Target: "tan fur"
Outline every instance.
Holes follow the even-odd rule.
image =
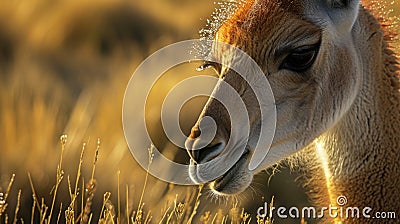
[[[370,207],[377,211],[400,211],[400,113],[399,72],[397,59],[387,42],[390,38],[391,33],[385,30],[381,23],[366,9],[361,7],[353,25],[347,27],[335,25],[335,20],[330,24],[317,16],[310,15],[310,1],[268,0],[248,2],[220,27],[216,36],[217,40],[237,46],[253,57],[263,70],[269,81],[275,96],[278,116],[276,133],[271,150],[259,171],[296,153],[309,163],[305,175],[308,186],[321,206],[336,205],[336,197],[343,195],[348,198],[347,206]],[[305,76],[278,69],[280,57],[275,54],[281,46],[300,38],[302,44],[313,44],[321,39],[322,43],[318,57],[310,71]],[[241,92],[247,108],[254,108],[257,103],[252,94],[242,90],[249,87],[234,72],[227,70],[225,80]],[[219,106],[205,108],[205,114],[221,121],[228,118],[218,116]],[[256,127],[260,114],[256,112],[249,112],[251,125]],[[346,223],[373,223],[373,219],[346,220]],[[247,186],[239,177],[231,181],[237,186]],[[351,20],[351,14],[344,12],[344,19]],[[220,54],[224,61],[229,61],[229,55]],[[241,191],[244,187],[237,187],[234,191]],[[325,0],[336,6],[336,1]],[[252,131],[252,135],[257,135],[257,131]],[[208,106],[214,103],[211,99]],[[316,143],[320,150],[315,149]]]
[[[369,33],[378,32],[368,42],[360,41],[358,47],[363,53],[366,69],[364,84],[359,95],[346,115],[333,127],[321,135],[317,141],[323,141],[328,157],[329,169],[332,176],[327,180],[315,148],[314,142],[293,157],[291,161],[296,161],[295,166],[299,165],[303,167],[305,173],[302,179],[310,191],[310,195],[318,205],[325,206],[330,203],[337,204],[334,200],[339,196],[344,195],[350,200],[346,206],[371,207],[376,211],[399,211],[400,207],[399,197],[400,193],[399,183],[400,163],[400,122],[399,75],[398,62],[394,52],[387,42],[395,38],[393,31],[382,29],[381,25],[372,15],[370,9],[362,9],[358,20],[368,28]],[[376,220],[347,220],[346,223],[376,223]],[[327,181],[332,185],[327,190]]]

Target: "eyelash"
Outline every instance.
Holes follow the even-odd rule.
[[[284,60],[280,67],[280,69],[285,69],[300,73],[306,71],[310,68],[311,68],[315,61],[318,55],[320,46],[320,42],[319,44],[304,46],[296,49],[291,52]]]

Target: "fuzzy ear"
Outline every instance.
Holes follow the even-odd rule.
[[[359,7],[360,3],[360,0],[325,0],[325,10],[327,13],[332,24],[336,29],[339,32],[350,32],[358,16]]]

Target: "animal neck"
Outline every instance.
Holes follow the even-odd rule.
[[[323,134],[315,141],[316,153],[326,179],[326,186],[329,196],[330,204],[337,205],[336,199],[340,196],[345,196],[348,201],[344,207],[356,206],[361,210],[365,207],[370,207],[375,211],[400,211],[400,202],[399,198],[400,191],[400,106],[399,85],[395,55],[388,47],[381,26],[369,12],[363,8],[360,12],[358,23],[364,29],[374,29],[374,26],[379,26],[378,31],[367,37],[362,35],[369,32],[358,32],[354,34],[359,56],[363,65],[363,80],[359,93],[350,109],[335,126]]]

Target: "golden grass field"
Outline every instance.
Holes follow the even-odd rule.
[[[147,174],[134,160],[127,146],[122,129],[121,112],[124,91],[130,77],[141,61],[159,48],[180,40],[198,38],[198,32],[204,25],[216,6],[211,0],[200,1],[190,0],[98,0],[66,1],[35,0],[31,1],[0,1],[0,223],[99,223],[267,223],[271,220],[257,219],[254,209],[270,201],[273,194],[275,204],[290,205],[310,205],[303,190],[294,180],[297,174],[283,167],[269,171],[256,177],[251,189],[235,198],[226,199],[213,196],[206,187],[184,187],[167,184]],[[149,114],[149,124],[153,129],[156,144],[174,157],[174,153],[157,128],[159,115]],[[199,113],[203,99],[199,99],[184,108],[190,116],[184,117],[183,129],[187,131],[197,117],[192,115]],[[157,111],[158,97],[168,91],[167,84],[155,90],[154,107]],[[185,73],[193,68],[188,67],[180,72]],[[139,132],[137,138],[143,137]]]

